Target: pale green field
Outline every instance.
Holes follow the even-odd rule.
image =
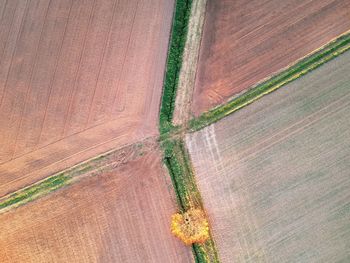
[[[215,124],[193,134],[188,134],[186,140],[195,170],[197,183],[210,219],[214,238],[222,262],[350,262],[350,51],[318,69],[250,105]]]

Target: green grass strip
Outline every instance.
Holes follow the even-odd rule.
[[[179,207],[182,213],[191,208],[198,207],[203,209],[202,200],[194,178],[193,171],[190,161],[189,155],[185,147],[184,142],[180,139],[167,140],[163,141],[161,145],[164,153],[164,162],[169,171],[176,194]],[[203,244],[195,244],[192,246],[194,255],[196,262],[202,263],[213,262],[219,262],[214,242],[211,238]]]
[[[83,176],[89,173],[92,174],[97,174],[104,169],[108,169],[108,163],[113,156],[117,152],[113,150],[113,151],[103,154],[85,162],[81,163],[66,170],[53,175],[35,183],[27,187],[21,189],[15,192],[0,198],[0,212],[9,210],[10,209],[25,204],[38,198],[46,195],[52,192],[68,185],[76,181],[79,176]],[[142,150],[139,146],[138,150]]]
[[[163,86],[163,92],[160,113],[160,133],[162,134],[172,130],[172,122],[176,96],[177,87],[179,79],[179,75],[182,63],[182,59],[187,35],[188,24],[191,12],[192,0],[177,0],[176,3],[172,26],[171,36],[169,46],[166,68]]]
[[[284,71],[274,76],[268,80],[259,84],[236,98],[223,105],[217,107],[203,114],[197,118],[190,120],[189,125],[189,131],[197,131],[217,121],[234,112],[279,88],[304,75],[343,53],[350,48],[350,33],[348,33],[331,42],[321,49],[298,62]]]
[[[137,158],[134,156],[141,156],[145,153],[143,152],[152,149],[154,143],[152,138],[138,143],[126,146],[120,149],[116,149],[102,154],[91,159],[76,165],[66,170],[53,175],[24,188],[0,198],[0,212],[6,211],[12,208],[22,205],[52,192],[79,180],[86,175],[94,176],[113,169],[114,165],[118,164],[122,164],[122,162],[116,162],[116,160],[121,160],[120,156],[123,156],[125,152],[133,152],[129,158]]]
[[[51,192],[66,185],[71,181],[72,177],[61,172],[60,174],[50,177],[42,181],[28,187],[20,190],[3,199],[0,203],[0,209],[8,208],[12,206],[16,206],[21,205],[30,201],[49,192]]]
[[[164,154],[164,161],[169,171],[175,191],[176,191],[178,204],[182,212],[187,210],[192,207],[201,207],[202,205],[198,189],[197,189],[191,169],[189,167],[189,161],[186,157],[184,153],[185,151],[183,143],[181,140],[172,140],[170,139],[162,142],[162,146]]]
[[[183,212],[192,207],[202,207],[202,203],[200,195],[195,182],[187,151],[182,140],[170,139],[172,136],[181,131],[181,127],[177,127],[172,124],[177,89],[182,62],[182,58],[186,41],[188,26],[191,10],[192,0],[177,0],[176,3],[170,42],[163,87],[163,93],[161,103],[159,122],[160,136],[160,140],[164,156],[164,162],[167,167],[173,184],[179,208]],[[203,244],[194,244],[192,247],[195,261],[199,263],[215,262],[219,262],[218,257],[214,243],[212,239]]]
[[[48,194],[63,187],[68,185],[74,181],[79,176],[97,169],[99,164],[106,157],[103,155],[84,163],[80,164],[70,169],[48,177],[29,186],[21,189],[15,192],[1,198],[0,201],[0,210],[6,210],[23,205],[38,198]]]

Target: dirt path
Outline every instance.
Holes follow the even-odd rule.
[[[176,97],[174,114],[173,119],[173,123],[176,125],[181,125],[186,123],[189,119],[190,115],[190,111],[197,69],[197,65],[200,46],[201,40],[206,8],[207,0],[194,0],[192,4],[191,15],[189,22],[188,28],[188,32],[184,51],[181,70],[179,76],[179,80]]]

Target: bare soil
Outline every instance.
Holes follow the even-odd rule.
[[[187,136],[187,143],[194,166],[197,181],[210,222],[221,262],[345,262],[349,260],[350,228],[350,165],[350,92],[349,85],[350,51],[342,55],[312,72],[214,124]]]
[[[134,262],[193,262],[191,248],[185,246],[170,233],[170,226],[171,214],[176,212],[176,201],[170,179],[161,164],[158,150],[151,153],[145,153],[142,157],[138,156],[113,170],[93,177],[88,177],[73,185],[25,205],[7,212],[0,215],[1,234],[0,239],[0,262]]]
[[[148,1],[128,0],[117,1],[113,0],[66,0],[58,1],[36,0],[13,0],[0,2],[0,197],[58,171],[64,169],[103,152],[129,144],[158,133],[157,125],[160,96],[173,8],[173,0],[168,1],[152,0]]]
[[[350,1],[344,0],[310,0],[306,1],[296,0],[268,0],[264,1],[258,0],[245,1],[218,0],[216,1],[208,1],[206,16],[196,78],[192,108],[193,113],[197,116],[210,109],[225,102],[230,98],[244,91],[324,45],[341,34],[350,29]]]

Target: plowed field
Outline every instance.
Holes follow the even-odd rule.
[[[109,150],[156,134],[159,104],[173,7],[173,1],[151,0],[147,1],[129,0],[62,0],[58,1],[40,0],[0,0],[0,196],[4,195],[53,173]]]
[[[194,165],[197,182],[211,222],[213,235],[222,262],[347,262],[349,258],[350,230],[350,121],[350,51],[314,71],[210,126],[187,136],[187,143]]]
[[[350,1],[346,0],[255,0],[217,0],[208,2],[202,42],[195,86],[192,109],[196,116],[213,107],[223,103],[233,96],[245,90],[284,68],[335,38],[350,29]]]
[[[176,211],[176,201],[171,184],[170,178],[162,168],[158,151],[137,158],[117,168],[110,172],[87,178],[71,186],[23,206],[0,215],[1,234],[0,239],[0,262],[7,262],[135,262],[194,262],[191,250],[170,234],[169,225],[170,215]]]

